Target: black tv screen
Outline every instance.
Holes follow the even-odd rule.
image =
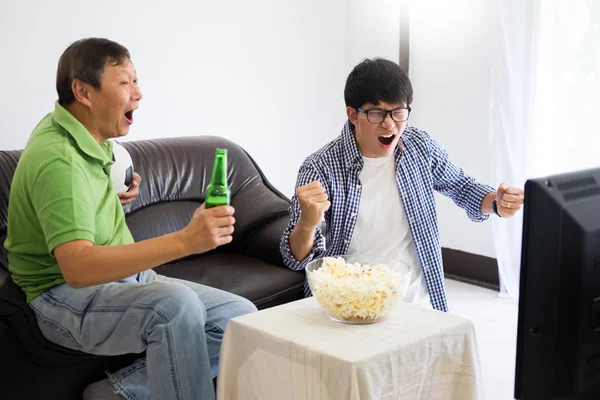
[[[600,168],[528,180],[525,186],[525,200],[523,222],[515,382],[515,398],[524,400],[545,399],[600,399]]]

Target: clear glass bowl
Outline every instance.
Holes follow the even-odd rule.
[[[333,260],[342,258],[346,264],[358,264],[363,267],[360,256],[340,256],[318,259],[310,262],[305,269],[309,285],[314,297],[331,320],[338,322],[350,324],[370,324],[383,321],[397,302],[399,296],[403,291],[403,281],[401,273],[386,270],[390,273],[381,272],[376,267],[369,270],[364,268],[360,270],[355,267],[341,268],[342,263],[332,269],[327,267],[327,271],[332,271],[333,275],[320,270],[326,264]],[[372,268],[376,263],[368,263]]]

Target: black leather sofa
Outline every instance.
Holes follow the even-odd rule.
[[[157,273],[201,283],[236,293],[249,299],[261,309],[303,298],[304,273],[291,271],[284,266],[278,249],[280,237],[288,222],[288,199],[271,186],[253,159],[237,144],[219,137],[202,136],[127,142],[123,143],[132,156],[135,169],[142,177],[140,194],[135,202],[125,207],[128,225],[136,241],[154,237],[183,228],[204,198],[204,190],[210,179],[215,148],[228,148],[229,181],[232,191],[231,205],[236,209],[236,228],[233,242],[209,253],[183,259],[155,268]],[[85,385],[105,377],[104,370],[115,370],[129,363],[140,355],[134,354],[112,357],[93,356],[57,346],[45,339],[38,328],[33,313],[26,303],[24,293],[12,282],[7,269],[7,260],[3,245],[7,228],[7,208],[11,181],[21,151],[0,151],[0,399],[9,400],[43,399],[48,400],[80,399]]]

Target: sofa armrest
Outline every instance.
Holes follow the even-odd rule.
[[[243,250],[243,254],[281,267],[287,268],[284,263],[279,248],[280,240],[289,222],[289,215],[286,213],[277,217],[267,221],[252,232],[246,241]]]

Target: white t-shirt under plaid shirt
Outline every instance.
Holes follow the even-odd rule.
[[[464,209],[471,220],[478,222],[488,218],[480,212],[481,203],[486,194],[496,191],[491,187],[477,182],[452,163],[447,154],[426,132],[412,127],[406,127],[394,155],[397,184],[432,305],[434,309],[448,311],[445,291],[442,258],[437,219],[434,190],[450,198],[460,207]],[[290,221],[281,239],[280,248],[285,264],[293,270],[301,270],[313,259],[347,254],[354,231],[360,202],[362,186],[359,179],[364,163],[353,134],[351,122],[347,121],[338,137],[307,158],[299,169],[296,188],[317,180],[321,182],[332,204],[325,216],[326,229],[324,233],[319,226],[315,231],[315,240],[310,254],[303,261],[296,260],[290,251],[289,236],[300,216],[300,209],[297,197],[293,195],[290,210]],[[305,282],[305,294],[311,296],[309,287]]]
[[[401,299],[406,302],[417,304],[423,307],[431,308],[430,296],[427,291],[417,253],[401,198],[397,189],[395,164],[393,155],[388,157],[376,158],[362,157],[364,166],[359,176],[362,188],[358,214],[354,216],[356,220],[354,229],[347,253],[348,256],[355,256],[361,263],[370,265],[385,264],[394,271],[401,273],[406,279],[406,286]]]

